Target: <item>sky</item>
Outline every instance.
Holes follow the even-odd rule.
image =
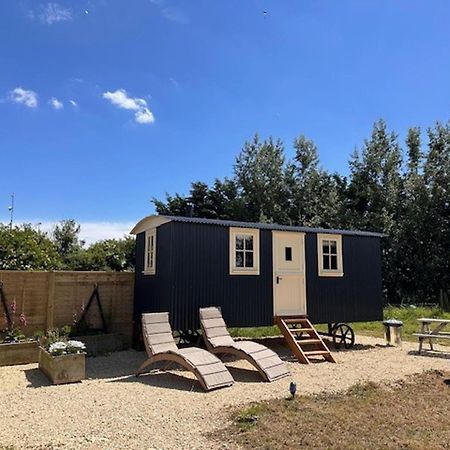
[[[30,222],[46,230],[59,220],[73,218],[82,224],[82,237],[90,242],[98,239],[123,236],[141,218],[154,212],[151,197],[164,198],[166,192],[187,194],[192,180],[210,181],[232,175],[233,163],[245,140],[257,133],[282,139],[291,158],[293,139],[302,133],[316,142],[324,168],[346,174],[349,156],[369,136],[373,122],[381,117],[403,137],[410,126],[427,127],[450,118],[450,1],[446,0],[340,0],[71,0],[52,2],[36,0],[0,0],[0,221],[9,222],[10,193],[15,192],[15,223]]]

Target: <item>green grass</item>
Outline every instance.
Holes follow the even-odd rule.
[[[420,325],[417,319],[421,317],[450,319],[450,313],[443,311],[439,308],[404,306],[406,307],[388,306],[384,308],[383,316],[385,320],[394,318],[403,321],[403,340],[415,341],[418,339],[411,334],[419,331]],[[235,337],[258,338],[276,336],[281,335],[277,326],[269,327],[245,328],[231,328],[231,334]],[[384,328],[381,321],[373,322],[356,322],[351,324],[356,334],[366,335],[380,337],[384,337]],[[323,332],[327,331],[327,324],[318,324],[317,329]],[[443,341],[442,344],[450,345],[449,341]]]
[[[275,336],[280,336],[280,329],[276,326],[267,326],[265,327],[258,327],[250,328],[252,327],[242,328],[230,328],[230,334],[234,337],[259,338]]]
[[[257,404],[253,404],[239,412],[235,417],[235,421],[240,431],[247,431],[256,425],[259,418],[266,412],[267,408],[264,403],[259,403]]]
[[[428,307],[399,307],[389,306],[384,309],[384,319],[389,319],[394,318],[403,321],[403,339],[416,341],[418,339],[411,334],[418,332],[420,328],[420,323],[416,320],[423,317],[430,318],[435,318],[450,319],[450,313],[442,311],[439,307],[432,308]],[[360,323],[354,323],[353,327],[356,333],[380,337],[383,337],[384,332],[384,328],[381,322],[362,322]],[[445,344],[445,342],[440,343]]]

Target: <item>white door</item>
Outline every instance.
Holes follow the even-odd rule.
[[[274,297],[274,315],[306,315],[306,296],[305,273],[305,237],[304,233],[285,232],[273,231],[273,275]]]

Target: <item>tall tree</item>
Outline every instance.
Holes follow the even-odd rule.
[[[213,186],[208,193],[209,200],[214,216],[213,218],[228,220],[243,220],[246,216],[247,213],[244,200],[241,196],[237,185],[235,181],[227,178],[226,177],[223,181],[216,179]]]
[[[429,206],[427,214],[429,237],[427,244],[430,268],[434,276],[429,288],[436,295],[440,288],[450,291],[450,167],[450,121],[445,125],[438,123],[428,130],[429,148],[424,167],[424,180],[429,196]]]
[[[344,181],[336,174],[331,175],[320,167],[317,148],[313,141],[302,135],[294,140],[295,157],[288,170],[289,177],[290,194],[292,198],[290,217],[292,223],[300,225],[316,227],[336,227],[340,225],[343,205],[342,192]]]
[[[397,262],[400,256],[400,249],[398,245],[399,231],[398,223],[401,218],[402,192],[402,177],[401,173],[402,157],[397,135],[393,132],[388,132],[384,120],[379,120],[374,125],[371,138],[365,141],[361,156],[356,151],[350,160],[351,180],[349,187],[349,204],[353,227],[357,229],[381,231],[387,233],[382,242],[384,256],[383,261],[383,277],[385,292],[389,292],[392,300],[400,302],[399,280],[401,276]]]
[[[288,203],[287,194],[287,188],[285,182],[285,160],[283,143],[279,140],[275,141],[271,138],[261,141],[256,134],[251,142],[247,141],[237,158],[234,168],[235,180],[247,210],[247,219],[254,221],[285,223],[289,220],[287,210]]]
[[[401,195],[401,170],[402,158],[397,136],[394,132],[388,132],[384,120],[379,120],[374,125],[371,138],[365,141],[361,156],[357,151],[353,153],[350,163],[351,177],[349,188],[349,195],[350,205],[353,215],[354,226],[364,229],[370,229],[388,232],[395,231],[395,221],[398,217],[399,207],[399,202]]]
[[[186,198],[176,193],[173,197],[166,193],[166,197],[165,201],[159,200],[155,198],[152,198],[152,203],[154,204],[156,212],[161,215],[184,216],[186,213],[186,209],[189,202]]]
[[[398,222],[398,233],[395,245],[398,249],[396,258],[397,270],[400,274],[397,278],[397,287],[401,300],[422,302],[427,299],[426,287],[429,282],[429,272],[427,268],[427,248],[425,244],[428,240],[427,233],[427,212],[429,205],[428,196],[422,172],[423,168],[423,153],[421,139],[421,132],[419,128],[410,128],[406,140],[407,152],[406,171],[404,175],[403,190],[403,199],[401,207],[401,218]],[[417,277],[418,272],[422,275]]]
[[[85,241],[79,240],[80,226],[73,218],[68,220],[64,220],[55,226],[52,235],[52,239],[55,245],[64,265],[68,269],[76,269],[78,265],[78,260]]]

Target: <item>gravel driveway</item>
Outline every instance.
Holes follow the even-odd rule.
[[[340,391],[360,380],[391,381],[428,369],[450,369],[450,360],[442,357],[417,356],[416,352],[418,344],[405,342],[402,348],[385,348],[381,339],[360,336],[357,340],[358,344],[353,350],[334,352],[337,364],[318,362],[306,367],[292,361],[287,350],[277,338],[265,341],[287,361],[292,376],[273,383],[263,383],[249,364],[241,361],[227,363],[237,383],[232,387],[204,393],[190,373],[179,370],[153,373],[139,378],[133,377],[133,372],[145,358],[145,353],[132,351],[119,352],[110,356],[87,359],[87,380],[75,384],[52,386],[34,365],[0,367],[0,445],[14,445],[18,449],[80,449],[89,450],[210,449],[231,448],[224,443],[210,442],[208,432],[227,423],[231,406],[287,395],[289,383],[294,378],[299,393],[313,393],[325,390]]]

